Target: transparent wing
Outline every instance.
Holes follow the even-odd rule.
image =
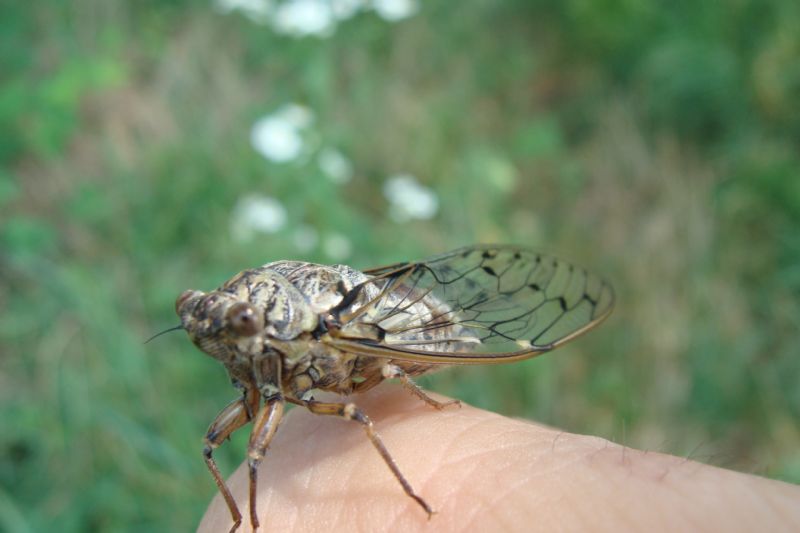
[[[476,246],[458,250],[417,263],[403,263],[365,271],[371,279],[356,286],[332,312],[341,326],[332,332],[328,342],[338,348],[357,354],[430,363],[454,364],[503,362],[535,356],[559,346],[598,324],[610,314],[614,299],[612,288],[607,282],[581,268],[548,255],[514,247]]]

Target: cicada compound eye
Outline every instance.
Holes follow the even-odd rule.
[[[263,327],[262,320],[254,307],[248,303],[241,302],[235,304],[227,311],[226,316],[231,329],[237,334],[241,336],[252,336],[259,332]]]

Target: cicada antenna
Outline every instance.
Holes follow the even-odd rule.
[[[184,329],[182,325],[179,325],[172,327],[155,334],[145,341],[144,344],[146,344],[158,337],[162,335],[170,332],[179,330]]]

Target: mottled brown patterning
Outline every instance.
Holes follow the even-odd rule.
[[[338,416],[359,423],[404,489],[430,516],[432,509],[408,484],[373,428],[371,420],[353,404],[317,402],[311,395],[315,389],[347,394],[366,391],[388,378],[398,378],[415,394],[434,407],[443,408],[409,379],[446,365],[499,363],[532,357],[559,346],[601,322],[613,308],[613,293],[608,283],[578,267],[546,255],[515,247],[473,246],[415,263],[403,263],[361,272],[344,265],[327,266],[294,261],[279,261],[241,272],[213,292],[186,291],[176,300],[176,310],[192,342],[224,365],[242,396],[227,406],[212,423],[205,438],[205,460],[231,512],[234,532],[243,518],[212,457],[212,451],[240,426],[254,422],[247,451],[250,470],[250,519],[254,529],[258,527],[255,501],[257,468],[278,425],[286,402],[304,406],[314,413]]]

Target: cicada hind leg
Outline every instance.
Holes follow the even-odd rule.
[[[415,493],[411,485],[405,478],[380,438],[374,429],[372,421],[354,403],[329,403],[312,400],[300,400],[292,398],[286,398],[290,402],[305,407],[314,414],[333,416],[356,422],[361,425],[370,441],[401,485],[405,493],[419,504],[430,517],[435,513],[430,506],[422,497]]]
[[[461,406],[460,400],[452,400],[445,402],[441,402],[429,396],[420,386],[416,384],[406,372],[398,366],[390,363],[382,366],[382,377],[386,379],[398,378],[406,389],[429,405],[439,410],[452,405]]]

